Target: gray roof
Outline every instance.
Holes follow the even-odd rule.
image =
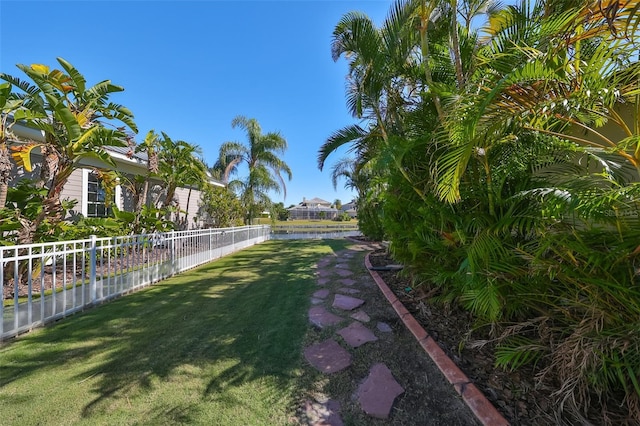
[[[148,160],[148,156],[146,152],[135,152],[135,147],[124,147],[106,146],[105,150],[139,159],[140,160],[145,162]]]

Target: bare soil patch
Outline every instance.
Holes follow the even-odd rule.
[[[429,296],[412,288],[410,279],[397,271],[377,271],[384,281],[402,302],[407,309],[450,357],[477,386],[512,425],[528,426],[569,424],[557,418],[555,413],[556,403],[551,396],[552,391],[536,383],[534,370],[530,368],[524,368],[514,372],[505,371],[494,366],[493,345],[488,344],[480,348],[470,348],[470,341],[490,339],[487,330],[478,330],[468,333],[474,326],[472,316],[457,306],[445,306],[429,303]],[[372,266],[384,266],[397,263],[387,254],[386,250],[376,250],[369,255]]]

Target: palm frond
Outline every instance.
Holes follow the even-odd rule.
[[[364,129],[357,125],[351,125],[336,131],[329,137],[321,147],[318,153],[318,168],[322,171],[325,163],[329,155],[337,150],[344,145],[356,142],[369,134]]]
[[[66,71],[73,81],[76,89],[79,93],[85,92],[86,86],[86,81],[83,75],[74,67],[68,62],[62,58],[58,56],[57,60],[59,63]]]

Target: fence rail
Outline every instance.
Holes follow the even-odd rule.
[[[263,241],[270,239],[270,226],[261,225],[230,228],[224,228],[102,238],[93,236],[89,239],[39,244],[0,247],[0,286],[2,297],[0,305],[0,341],[11,337],[146,286],[181,272]]]

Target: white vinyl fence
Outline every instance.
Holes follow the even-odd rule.
[[[261,225],[138,235],[107,238],[100,238],[39,244],[0,247],[0,285],[4,301],[0,305],[0,341],[6,339],[87,308],[151,284],[181,272],[266,240],[270,239],[270,227]]]

